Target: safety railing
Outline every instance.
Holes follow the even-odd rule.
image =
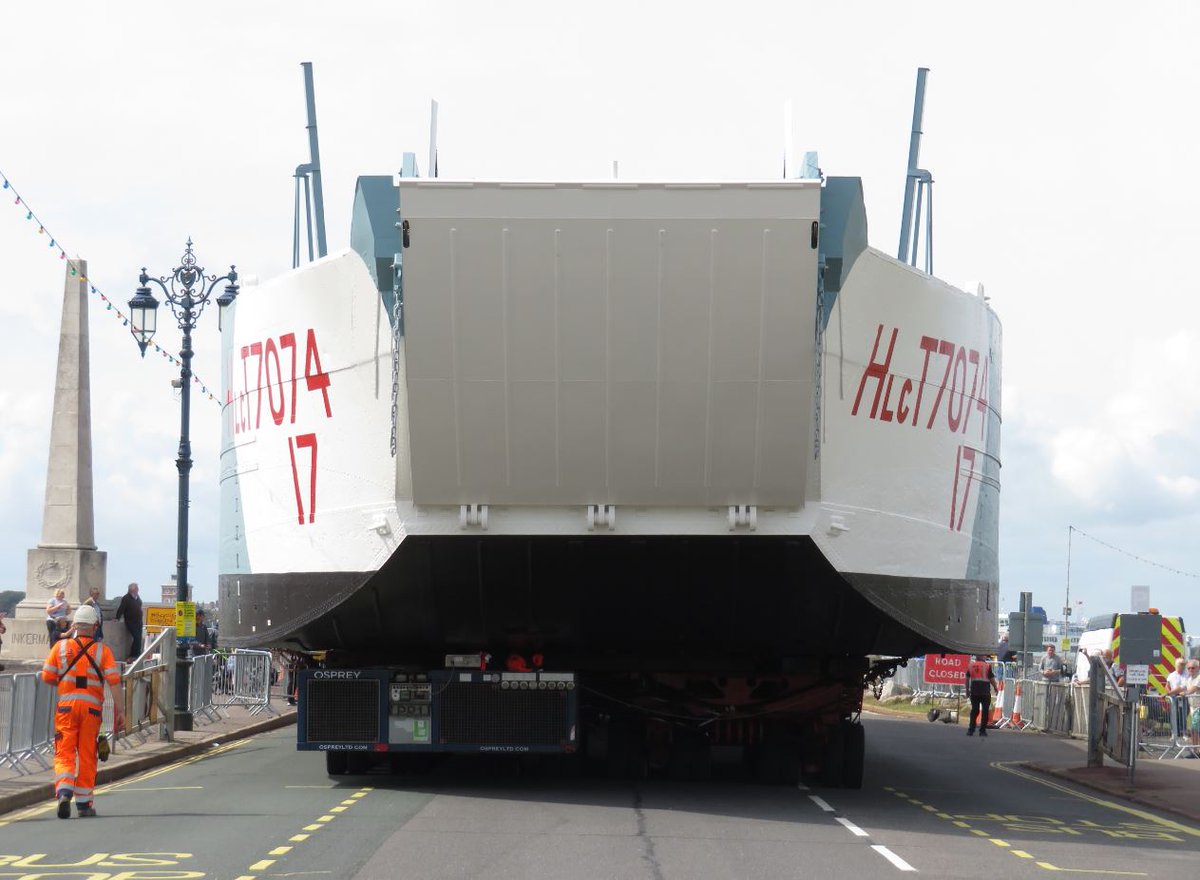
[[[156,731],[160,740],[167,741],[173,737],[175,657],[175,627],[166,627],[146,646],[141,655],[123,666],[122,679],[126,726],[123,735],[113,744],[131,747],[146,742]],[[106,687],[102,730],[113,731],[112,702],[111,695]]]
[[[272,658],[270,652],[238,649],[231,653],[209,655],[215,658],[224,657],[224,664],[215,662],[211,674],[213,689],[212,705],[216,708],[239,706],[246,708],[251,716],[263,713],[275,714],[275,709],[271,706],[270,697],[272,682]]]

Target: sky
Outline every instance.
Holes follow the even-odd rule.
[[[269,278],[290,267],[294,167],[308,160],[301,61],[313,61],[330,251],[347,246],[355,177],[398,172],[405,150],[428,155],[429,100],[439,100],[439,172],[447,177],[604,178],[618,160],[622,178],[775,178],[782,168],[784,103],[791,100],[795,151],[817,150],[825,174],[863,177],[872,245],[896,252],[916,68],[930,67],[921,162],[935,177],[935,274],[963,287],[982,282],[1004,325],[1000,555],[1002,606],[1013,611],[1022,590],[1057,617],[1069,593],[1077,616],[1127,609],[1132,584],[1150,585],[1151,603],[1200,627],[1200,381],[1200,298],[1193,263],[1200,185],[1194,100],[1200,89],[1194,46],[1200,15],[1196,4],[803,2],[351,2],[240,2],[99,4],[68,1],[49,6],[14,4],[0,20],[0,169],[45,224],[43,236],[6,190],[0,199],[0,589],[24,589],[26,553],[39,542],[64,268],[48,238],[89,262],[90,281],[124,311],[142,265],[161,275],[178,265],[189,235],[202,267]],[[137,580],[149,600],[174,571],[179,409],[174,366],[153,353],[143,361],[121,321],[90,296],[96,542],[108,555],[108,595]],[[190,576],[199,600],[216,599],[218,404],[194,395]],[[215,309],[194,333],[195,370],[205,383],[220,383]],[[160,313],[158,342],[177,352],[179,331]]]

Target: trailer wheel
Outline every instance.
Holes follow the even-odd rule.
[[[348,761],[346,752],[332,751],[325,752],[327,774],[331,776],[336,776],[345,775],[348,771]]]
[[[842,776],[841,780],[843,787],[850,789],[861,789],[863,784],[865,755],[865,728],[860,724],[846,724],[842,726],[844,734],[844,746]]]
[[[829,728],[829,735],[822,758],[820,778],[821,784],[828,787],[837,787],[842,784],[845,761],[845,753],[846,739],[843,727],[840,723]]]

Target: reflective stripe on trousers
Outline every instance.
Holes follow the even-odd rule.
[[[58,705],[55,715],[55,796],[78,793],[78,802],[91,803],[97,769],[97,740],[102,718],[99,710],[81,700]]]

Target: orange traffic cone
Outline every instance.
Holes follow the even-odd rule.
[[[1012,714],[1011,723],[1018,729],[1023,728],[1027,722],[1024,722],[1021,716],[1022,706],[1022,692],[1021,683],[1018,679],[1016,683],[1015,700]]]
[[[994,728],[999,727],[1003,717],[1004,685],[1004,680],[1000,679],[998,683],[998,689],[995,695],[995,701],[992,707],[990,719],[988,721],[988,726]]]

